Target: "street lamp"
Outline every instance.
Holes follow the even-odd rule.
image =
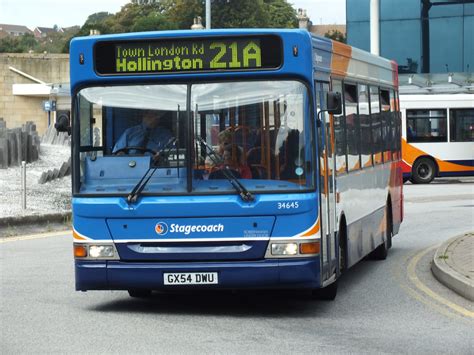
[[[211,28],[211,0],[206,0],[206,29],[210,30]]]

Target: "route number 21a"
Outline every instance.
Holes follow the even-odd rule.
[[[210,68],[213,69],[240,68],[246,68],[250,67],[255,68],[261,67],[261,49],[257,44],[251,41],[243,48],[240,55],[237,42],[232,42],[232,44],[228,46],[222,42],[214,42],[210,44],[210,49],[219,51],[210,62]],[[231,61],[226,61],[222,58],[227,55],[229,49],[231,56]],[[254,62],[250,66],[250,61]],[[241,56],[242,61],[238,60]]]

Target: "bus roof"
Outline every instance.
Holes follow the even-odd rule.
[[[278,70],[261,71],[258,75],[299,75],[311,80],[329,80],[330,76],[375,83],[387,86],[398,86],[397,64],[396,63],[361,50],[324,37],[313,35],[303,29],[215,29],[211,30],[197,30],[162,31],[116,34],[81,37],[74,38],[71,43],[71,90],[80,82],[103,80],[95,71],[93,61],[93,48],[96,42],[112,42],[177,38],[188,39],[195,38],[255,35],[278,35],[284,40],[291,40],[290,45],[283,49],[284,65]],[[171,80],[176,79],[184,74],[168,73],[154,73],[160,75],[164,75]],[[85,65],[81,67],[74,65],[80,55],[87,58]],[[209,73],[205,75],[226,77],[233,74],[229,72]],[[143,80],[143,73],[128,76],[128,80]],[[120,76],[109,76],[107,80],[111,81],[125,80]],[[303,54],[298,56],[293,52],[295,45],[299,45],[299,52]],[[242,77],[252,75],[256,72],[239,72]],[[185,74],[192,76],[197,73],[190,72]],[[308,52],[312,53],[311,57]]]

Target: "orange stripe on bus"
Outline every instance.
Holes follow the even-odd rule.
[[[73,229],[73,238],[77,240],[87,240],[87,239],[81,236]]]
[[[345,44],[336,41],[332,41],[333,47],[333,53],[331,63],[332,73],[341,76],[346,76],[352,55],[352,48]]]
[[[316,224],[308,231],[301,236],[305,237],[308,236],[312,236],[318,233],[320,229],[320,223],[319,219],[318,219]]]

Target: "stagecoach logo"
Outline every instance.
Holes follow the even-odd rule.
[[[323,63],[323,58],[322,56],[315,53],[314,56],[314,61],[317,63]]]
[[[165,235],[168,231],[168,226],[167,224],[163,222],[156,223],[155,230],[158,235]]]
[[[182,225],[173,223],[169,226],[164,222],[158,222],[155,226],[155,231],[158,235],[163,236],[167,234],[167,233],[172,234],[179,234],[188,235],[196,233],[219,233],[224,232],[224,225],[220,223],[218,224],[193,225]]]

